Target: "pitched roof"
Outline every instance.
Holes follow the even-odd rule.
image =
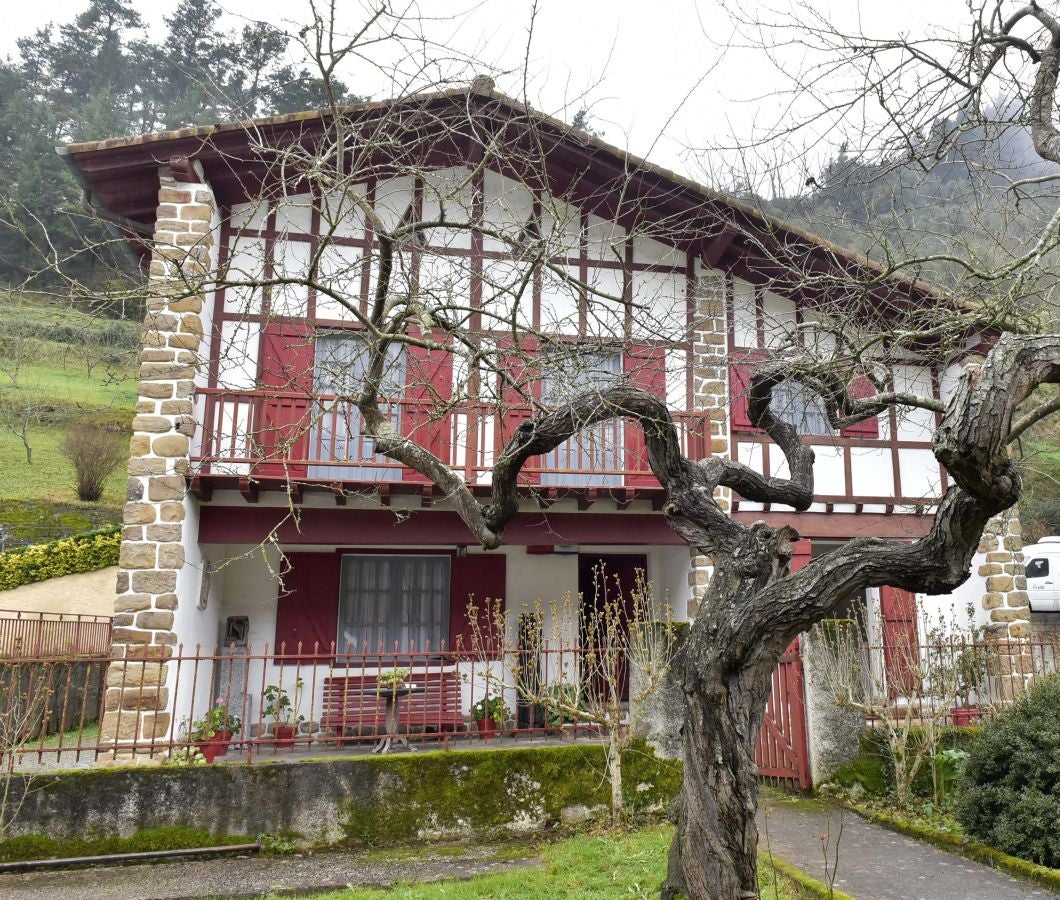
[[[738,252],[738,244],[777,247],[774,265],[785,259],[815,257],[825,270],[849,277],[882,279],[891,294],[896,291],[910,299],[952,299],[932,285],[901,272],[890,272],[865,256],[770,215],[749,204],[666,169],[537,110],[496,90],[491,79],[478,77],[470,87],[424,93],[388,100],[364,102],[342,108],[342,114],[357,118],[379,113],[432,108],[448,103],[518,117],[551,134],[558,143],[593,166],[605,163],[631,182],[653,182],[660,190],[650,192],[657,200],[664,195],[675,211],[682,209],[713,221],[713,227],[701,228],[704,240],[723,247],[719,253]],[[237,165],[251,150],[251,134],[266,145],[321,131],[332,113],[325,109],[64,145],[55,149],[65,158],[85,188],[109,214],[138,224],[141,233],[154,224],[160,166],[176,158],[197,159],[204,164],[210,184],[225,183],[229,192],[246,186]],[[143,253],[147,244],[129,233]]]

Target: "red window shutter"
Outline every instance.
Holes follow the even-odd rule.
[[[278,599],[274,653],[284,658],[319,659],[332,655],[337,635],[341,564],[341,556],[336,553],[315,553],[298,552],[286,554],[290,568],[284,576],[284,589]]]
[[[748,412],[748,393],[752,376],[756,365],[765,356],[757,351],[730,355],[729,372],[729,379],[731,422],[732,429],[743,431],[760,431],[751,424]]]
[[[512,338],[497,340],[497,366],[500,374],[490,377],[499,379],[501,393],[502,413],[495,455],[495,459],[512,438],[519,426],[533,417],[527,396],[540,400],[541,394],[540,366],[536,363],[540,350],[536,339],[524,339],[521,350],[515,350]],[[540,457],[530,457],[520,474],[519,481],[524,484],[537,483],[540,479],[539,470],[544,458]]]
[[[310,395],[312,391],[315,354],[315,330],[306,323],[286,324],[268,323],[262,331],[259,359],[259,383],[266,393],[273,392],[282,396],[266,396],[258,411],[255,430],[263,460],[305,460],[309,451]],[[256,474],[271,477],[305,478],[308,471],[305,465],[289,465],[276,461],[265,461],[256,468]]]
[[[452,354],[444,350],[430,350],[409,345],[406,349],[406,386],[402,425],[403,434],[443,460],[450,460],[451,422],[449,415],[438,417],[437,412],[452,395]],[[411,469],[405,469],[402,476],[404,481],[427,482],[427,477]]]
[[[873,439],[879,438],[879,429],[878,416],[874,416],[861,422],[846,427],[841,430],[842,437],[866,438]],[[876,395],[876,388],[869,379],[862,375],[855,378],[848,387],[848,392],[853,399],[862,399]]]
[[[450,594],[449,649],[455,652],[461,651],[468,654],[472,652],[474,631],[468,610],[469,600],[473,599],[478,611],[480,634],[488,634],[492,626],[488,610],[495,608],[495,601],[500,600],[503,611],[506,592],[506,556],[500,553],[484,553],[452,558]]]
[[[885,671],[891,697],[906,694],[915,687],[916,679],[915,670],[920,657],[920,649],[916,597],[910,591],[883,585],[879,590],[884,648]]]
[[[312,393],[315,356],[315,329],[306,323],[281,324],[269,322],[263,329],[261,339],[261,351],[259,357],[259,380],[262,388],[270,388],[289,393]]]
[[[629,348],[623,360],[624,371],[631,384],[666,400],[666,368],[665,347],[640,345]],[[658,481],[651,472],[647,457],[643,431],[640,424],[631,421],[626,423],[623,433],[625,467],[627,471],[636,474],[627,474],[625,481],[628,486],[658,486]]]
[[[812,542],[808,539],[801,539],[795,543],[795,550],[792,556],[789,567],[791,572],[793,573],[798,571],[810,562],[812,554]]]

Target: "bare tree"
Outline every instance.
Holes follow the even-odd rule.
[[[343,460],[381,468],[398,463],[418,472],[454,508],[484,549],[498,547],[526,492],[522,475],[543,460],[606,444],[619,426],[640,431],[649,468],[666,491],[662,513],[673,530],[712,562],[713,573],[698,615],[671,669],[685,701],[683,791],[675,806],[676,833],[663,897],[742,898],[757,894],[754,749],[775,666],[790,642],[860,589],[882,585],[943,594],[963,583],[987,521],[1020,499],[1021,481],[1009,446],[1060,403],[1038,390],[1060,382],[1060,335],[1041,333],[1025,301],[1038,287],[1042,261],[1058,242],[1054,215],[1030,248],[994,266],[950,252],[931,254],[959,268],[973,293],[943,292],[917,279],[927,258],[878,247],[883,261],[871,263],[706,190],[677,215],[653,215],[652,168],[628,156],[596,175],[591,164],[558,178],[554,150],[570,138],[592,158],[603,146],[477,83],[472,90],[413,92],[444,49],[420,43],[416,52],[428,55],[395,102],[328,108],[302,132],[250,125],[243,152],[264,192],[241,209],[235,245],[207,282],[170,247],[158,254],[148,324],[176,299],[220,289],[254,327],[305,318],[308,299],[358,327],[357,342],[320,354],[310,374],[277,371],[272,387],[312,396],[293,420],[252,435],[235,423],[211,451],[240,463],[264,455],[287,473],[307,441],[352,448]],[[634,373],[609,371],[602,359],[617,346],[634,355],[643,342],[688,345],[696,325],[663,297],[633,298],[624,283],[593,280],[569,260],[590,239],[617,260],[635,240],[707,250],[734,245],[754,261],[754,276],[781,293],[798,293],[811,311],[757,368],[746,393],[748,416],[786,460],[788,475],[772,477],[722,455],[690,459],[684,424]],[[728,514],[727,496],[804,511],[815,501],[814,454],[777,399],[794,390],[810,392],[833,429],[853,425],[896,407],[937,413],[932,450],[950,478],[943,496],[924,504],[932,526],[915,542],[858,537],[793,574],[789,565],[799,534],[791,525],[743,524]],[[859,98],[892,96],[890,70],[877,71],[880,54],[895,52],[909,70],[927,70],[932,79],[911,102],[918,111],[953,109],[975,116],[985,90],[1016,55],[1029,60],[1023,115],[1042,159],[1060,162],[1060,141],[1052,117],[1060,52],[1060,24],[1033,3],[1005,19],[994,4],[977,12],[970,40],[948,41],[949,59],[933,57],[912,41],[823,43],[833,67],[864,61]],[[339,36],[324,16],[303,33],[325,83],[340,63],[384,38],[408,39],[407,24],[382,11],[351,38]],[[438,450],[431,427],[470,405],[469,431],[495,427],[504,436],[500,448],[461,470]],[[966,359],[964,372],[949,401],[895,387],[887,370],[908,357],[926,364]],[[289,221],[319,216],[317,237],[286,257],[256,233],[265,215]],[[402,179],[414,187],[415,200],[396,209],[365,191],[366,181]],[[473,241],[504,249],[505,259],[476,271],[450,250]],[[354,220],[371,234],[370,254],[349,254],[339,239]],[[483,182],[506,177],[502,217],[483,211]],[[437,354],[451,359],[452,391],[441,394],[427,369]],[[528,314],[534,293],[553,298],[548,322]],[[558,320],[574,316],[577,340],[557,338]],[[417,389],[413,406],[398,403],[397,382]],[[288,327],[281,339],[308,344],[308,330]],[[847,388],[858,376],[873,385],[870,397]],[[991,342],[969,359],[969,343],[985,334]],[[885,118],[888,125],[909,118],[901,104]],[[580,215],[584,207],[604,210],[598,223]],[[239,362],[238,335],[224,351]],[[921,154],[925,144],[906,142],[907,154]],[[821,23],[803,32],[820,39]]]
[[[76,475],[77,498],[83,502],[96,502],[102,497],[108,477],[127,459],[127,440],[121,431],[87,423],[73,426],[64,437],[59,450],[73,465]]]
[[[21,752],[34,741],[43,742],[54,691],[46,665],[7,659],[0,667],[0,837],[5,837],[33,789],[34,776],[17,773]]]
[[[50,403],[42,399],[42,390],[37,384],[24,384],[20,387],[0,392],[0,426],[17,438],[23,447],[27,464],[33,465],[33,429],[42,422],[53,409]]]
[[[887,659],[876,648],[863,646],[862,635],[867,633],[866,623],[860,619],[819,621],[811,630],[807,648],[811,682],[837,704],[857,711],[883,735],[894,773],[896,799],[903,808],[911,805],[913,783],[926,764],[934,775],[936,754],[941,748],[942,733],[956,702],[967,694],[970,654],[979,652],[973,663],[985,669],[987,658],[985,650],[965,643],[963,633],[953,631],[962,625],[941,617],[927,632],[927,646],[921,647],[919,640],[899,641],[887,649]]]

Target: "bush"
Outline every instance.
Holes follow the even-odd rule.
[[[109,431],[93,425],[83,424],[73,428],[65,435],[60,448],[61,453],[73,464],[76,475],[76,487],[78,498],[84,502],[96,502],[101,498],[108,478],[120,464],[128,458],[127,438],[121,431]]]
[[[982,728],[979,738],[971,745],[966,768],[958,786],[957,817],[969,835],[1006,853],[1052,868],[1060,868],[1060,745],[1060,673],[1035,684],[1027,696]]]
[[[121,541],[121,527],[116,526],[72,537],[0,553],[0,591],[65,575],[93,571],[110,566],[117,565]]]

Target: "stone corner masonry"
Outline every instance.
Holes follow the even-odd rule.
[[[171,728],[167,662],[178,639],[174,631],[178,574],[185,564],[185,523],[189,502],[185,480],[194,430],[193,397],[204,335],[202,283],[213,259],[215,199],[207,184],[178,181],[166,165],[160,171],[160,185],[139,376],[138,397],[132,431],[127,498],[114,609],[113,647],[100,740],[120,745],[166,737]]]

